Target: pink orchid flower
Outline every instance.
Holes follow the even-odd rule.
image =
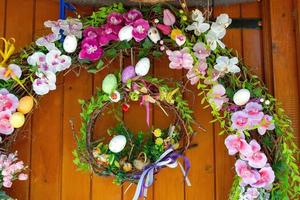
[[[259,124],[260,126],[258,127],[258,131],[260,135],[264,135],[265,134],[267,130],[273,130],[275,129],[275,125],[274,124],[272,121],[272,116],[266,115],[264,115],[264,116]]]
[[[244,111],[248,116],[248,117],[251,121],[251,125],[253,126],[258,125],[259,121],[260,122],[264,115],[262,111],[262,106],[258,103],[254,102],[250,102],[246,104]]]
[[[9,135],[13,133],[14,129],[10,123],[9,121],[11,116],[11,112],[7,110],[8,111],[0,111],[0,134]]]
[[[195,68],[190,69],[186,75],[189,80],[190,80],[191,84],[191,85],[195,85],[200,79],[200,75],[204,76],[206,73],[207,68],[207,64],[206,61],[202,60],[200,60],[198,64],[198,68],[193,67]]]
[[[270,188],[270,185],[274,182],[275,178],[275,176],[274,172],[270,166],[268,166],[259,170],[259,172],[260,178],[254,183],[250,183],[252,187],[259,188]]]
[[[81,50],[79,54],[79,59],[85,59],[91,61],[95,61],[99,59],[103,54],[103,50],[100,46],[97,40],[93,39],[84,39],[81,44]]]
[[[122,15],[122,14],[115,12],[110,13],[107,17],[107,23],[113,25],[118,25],[122,24],[124,19]]]
[[[228,98],[226,96],[226,90],[223,85],[219,84],[215,85],[214,85],[208,94],[208,98],[209,98],[208,102],[218,110],[220,110],[222,107],[223,103],[227,102],[228,100]]]
[[[247,143],[245,139],[240,136],[236,135],[229,135],[225,140],[225,144],[228,150],[230,156],[231,155],[235,155],[236,153],[240,153],[245,156],[253,154],[252,153],[251,146]]]
[[[137,42],[139,42],[143,40],[147,37],[148,33],[150,27],[149,22],[143,19],[140,19],[136,20],[133,24],[133,29],[132,33],[133,37],[136,41]]]
[[[193,68],[193,58],[189,52],[190,51],[186,48],[183,48],[183,49],[179,51],[177,50],[175,51],[167,50],[166,53],[167,54],[170,61],[169,67],[172,69],[183,69],[181,68],[187,69],[189,70]]]
[[[236,111],[238,112],[234,112],[231,117],[232,124],[232,128],[235,130],[242,131],[248,129],[250,125],[250,121],[247,114],[245,112],[241,111]]]
[[[0,80],[2,80],[6,81],[10,79],[11,78],[15,77],[20,78],[22,74],[22,70],[21,70],[20,66],[19,66],[15,64],[9,64],[7,68],[5,67],[1,67],[0,65]]]
[[[196,57],[200,60],[206,59],[210,54],[210,50],[206,48],[205,44],[201,42],[199,42],[195,44],[193,48],[194,53]]]
[[[267,159],[266,155],[262,152],[260,151],[261,147],[260,146],[256,140],[251,140],[249,144],[250,145],[252,150],[252,154],[250,156],[246,156],[246,158],[248,162],[249,165],[254,168],[263,168],[267,163]]]
[[[237,173],[238,176],[242,178],[242,185],[254,184],[255,183],[261,178],[259,173],[256,170],[252,170],[247,163],[247,162],[240,159],[236,161],[235,165],[235,169]]]
[[[125,18],[125,23],[126,25],[130,25],[132,24],[137,20],[142,18],[143,17],[141,12],[135,9],[133,9],[127,12],[128,13],[123,14],[124,20]]]
[[[260,193],[259,192],[256,188],[248,188],[245,194],[245,196],[247,199],[248,200],[253,200],[257,198],[258,198]]]
[[[118,34],[122,26],[118,25],[105,24],[99,29],[98,30],[98,41],[100,45],[100,46],[104,46],[108,44],[111,41],[115,41],[119,40]]]
[[[19,104],[19,102],[18,98],[14,95],[10,93],[9,92],[9,91],[4,88],[5,89],[0,89],[0,112],[2,111],[6,111],[15,112]]]

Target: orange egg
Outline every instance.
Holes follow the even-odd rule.
[[[19,113],[20,112],[24,114],[25,114],[29,113],[32,109],[34,104],[33,97],[29,96],[24,96],[26,97],[22,97],[19,101],[19,105],[17,109]]]

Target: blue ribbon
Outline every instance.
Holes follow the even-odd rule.
[[[164,152],[154,164],[146,166],[142,173],[139,177],[139,179],[133,200],[138,200],[138,198],[144,196],[146,199],[147,195],[147,189],[153,184],[154,180],[154,176],[155,172],[159,170],[160,168],[167,167],[174,168],[179,164],[184,176],[188,186],[190,186],[190,182],[187,177],[188,172],[190,168],[190,163],[187,157],[184,156],[173,151],[175,150],[171,148]],[[183,157],[186,168],[185,171],[183,168],[180,163],[177,162],[177,159],[181,157]]]

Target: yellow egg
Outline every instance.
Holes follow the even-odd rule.
[[[29,96],[26,96],[24,97],[19,100],[19,105],[17,109],[19,113],[20,112],[24,114],[25,114],[29,113],[32,109],[34,104],[33,97]]]
[[[23,126],[25,122],[25,118],[24,114],[19,112],[15,112],[10,118],[10,122],[13,127],[15,128],[19,128]]]

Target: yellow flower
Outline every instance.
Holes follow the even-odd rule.
[[[162,133],[161,129],[155,129],[153,133],[155,136],[155,137],[159,137],[163,134]]]
[[[187,16],[182,16],[182,20],[185,21],[187,20]]]
[[[176,40],[177,36],[183,35],[181,30],[179,29],[173,29],[171,33],[171,39]]]
[[[164,141],[163,140],[162,138],[158,138],[155,140],[155,144],[160,146],[161,145],[162,145]]]

